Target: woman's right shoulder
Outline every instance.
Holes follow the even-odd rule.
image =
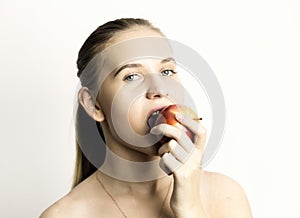
[[[42,213],[39,218],[60,218],[77,217],[79,212],[83,210],[83,204],[81,203],[77,200],[72,197],[72,194],[67,194],[67,195],[63,197],[54,203],[42,212]]]
[[[39,218],[77,218],[87,217],[88,213],[89,215],[96,209],[91,202],[96,202],[98,207],[102,208],[104,202],[99,200],[99,196],[101,196],[101,192],[96,192],[93,184],[93,180],[92,176],[78,185],[74,188],[67,194],[57,201],[51,205],[43,211]]]

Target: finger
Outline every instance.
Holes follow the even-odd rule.
[[[176,143],[171,142],[174,141],[173,139],[169,141],[161,146],[158,151],[159,156],[161,156],[162,157],[164,153],[168,153],[170,152],[175,148],[176,144]]]
[[[170,140],[170,143],[174,145],[171,146],[174,147],[170,152],[179,162],[184,163],[185,163],[189,156],[191,155],[192,151],[188,153],[189,152],[187,152],[174,140]]]
[[[164,153],[171,153],[179,162],[183,163],[187,160],[191,153],[192,152],[187,152],[173,139],[172,139],[167,143],[166,143],[160,147],[159,151],[158,149],[158,154],[162,157]]]
[[[165,153],[162,157],[160,161],[160,165],[164,167],[164,169],[162,169],[167,171],[164,171],[168,174],[170,174],[170,173],[175,171],[180,167],[182,166],[182,163],[181,163],[177,160],[176,159],[173,155],[169,153]],[[165,168],[166,166],[167,168],[167,169]]]
[[[201,124],[200,120],[194,121],[191,117],[185,116],[181,114],[176,114],[176,118],[180,123],[186,127],[191,131],[194,133],[194,142],[198,148],[202,149],[203,148],[206,141],[207,131],[205,127]]]
[[[166,136],[174,139],[183,147],[185,151],[190,152],[193,148],[194,146],[191,140],[187,135],[184,130],[184,128],[177,127],[166,124],[159,124],[151,129],[150,133],[152,134],[159,135],[164,135]]]
[[[207,135],[206,134],[206,129],[205,132],[200,133],[199,135],[195,135],[194,138],[195,144],[198,149],[203,150],[204,146],[206,142]]]
[[[159,165],[160,167],[166,174],[171,175],[173,173],[164,163],[162,159],[159,161]],[[168,153],[163,154],[165,155]]]
[[[195,120],[188,116],[185,116],[179,113],[175,115],[177,120],[183,125],[185,126],[195,134],[199,134],[198,133],[203,131],[206,130],[204,126],[202,125],[200,120]]]

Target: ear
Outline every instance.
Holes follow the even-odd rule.
[[[89,116],[93,118],[95,120],[99,122],[101,122],[105,120],[105,117],[101,108],[99,104],[96,102],[94,100],[91,93],[87,87],[83,87],[79,90],[78,95],[78,99],[80,103],[83,107]]]

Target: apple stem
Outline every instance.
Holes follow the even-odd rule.
[[[201,118],[195,118],[192,120],[202,120],[204,118],[199,117]]]

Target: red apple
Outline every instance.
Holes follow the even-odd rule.
[[[188,116],[192,118],[192,119],[196,119],[197,115],[193,110],[186,106],[182,105],[174,104],[175,105],[170,105],[162,109],[159,113],[160,114],[152,115],[148,120],[148,124],[150,128],[151,128],[159,124],[165,123],[174,126],[179,126],[183,128],[184,128],[185,132],[192,141],[194,141],[194,134],[188,129],[179,123],[176,119],[175,115],[179,113],[183,115],[184,116]],[[170,140],[170,138],[165,136],[164,136],[160,139],[159,143],[163,144]]]

